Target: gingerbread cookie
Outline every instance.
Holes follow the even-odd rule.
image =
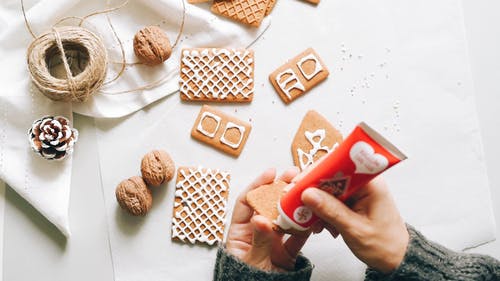
[[[342,142],[343,138],[340,132],[329,123],[327,119],[314,110],[312,110],[307,112],[294,138],[292,145],[292,153],[295,166],[299,167],[302,171],[326,154],[332,151]]]
[[[205,2],[209,2],[211,0],[188,0],[188,3],[193,4],[201,3]]]
[[[268,5],[266,9],[265,16],[267,16],[271,13],[274,8],[276,4],[277,0],[269,0],[269,1]]]
[[[214,0],[211,8],[212,12],[245,24],[256,27],[260,26],[261,23],[266,14],[266,12],[270,0]]]
[[[230,175],[226,172],[212,169],[199,168],[180,167],[177,172],[177,180],[172,225],[172,238],[187,243],[205,243],[209,245],[214,245],[222,241],[224,232],[227,199],[229,190]]]
[[[270,74],[269,79],[275,89],[285,103],[289,103],[301,96],[323,81],[328,77],[329,72],[326,66],[315,51],[311,48],[309,48]]]
[[[247,193],[246,199],[248,204],[252,207],[257,214],[264,216],[270,220],[274,223],[279,215],[278,206],[280,200],[282,195],[286,192],[285,188],[288,184],[282,181],[277,181],[268,185],[263,185]],[[303,231],[299,231],[292,228],[287,230],[284,230],[278,226],[279,225],[274,224],[273,229],[278,232],[296,235],[308,235],[310,232],[310,230]]]
[[[246,196],[247,203],[252,207],[257,214],[262,215],[266,217],[272,221],[275,221],[278,215],[279,215],[277,205],[280,199],[284,192],[284,188],[288,184],[282,181],[281,181],[277,181],[271,184],[261,186],[248,192]]]
[[[206,105],[204,105],[201,109],[192,129],[191,136],[196,139],[206,143],[217,149],[236,157],[240,155],[243,148],[247,140],[251,130],[251,125],[234,117],[228,115],[216,109]]]
[[[314,4],[319,4],[320,0],[304,0],[304,1]]]
[[[253,98],[254,88],[254,54],[253,50],[241,49],[205,48],[194,48],[192,49],[183,49],[181,58],[180,77],[180,91],[181,99],[187,101],[239,102],[251,102]]]

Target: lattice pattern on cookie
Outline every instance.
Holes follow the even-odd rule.
[[[215,169],[207,169],[200,167],[196,168],[180,167],[178,171],[175,195],[174,211],[172,223],[172,238],[178,239],[184,242],[188,242],[193,244],[197,242],[212,245],[222,241],[224,230],[226,212],[226,208],[230,177],[229,173]]]
[[[209,101],[232,102],[249,102],[252,100],[254,91],[254,54],[252,50],[240,49],[195,48],[182,50],[180,89],[182,99],[190,101]]]
[[[270,0],[230,0],[232,1],[224,0],[214,0],[212,7],[213,12],[221,15],[252,26],[259,27],[266,13],[267,8]]]

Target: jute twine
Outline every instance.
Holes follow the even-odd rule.
[[[118,10],[128,4],[129,0],[125,0],[122,4],[116,7],[94,12],[84,17],[66,17],[59,20],[51,30],[39,36],[35,35],[27,19],[23,0],[21,0],[22,11],[27,29],[34,38],[28,49],[27,56],[28,69],[33,82],[43,94],[53,100],[80,102],[86,101],[91,95],[99,91],[103,94],[121,94],[150,89],[161,85],[167,81],[170,74],[166,75],[158,80],[146,85],[137,88],[124,90],[116,92],[103,91],[100,87],[118,80],[124,72],[127,65],[124,48],[122,42],[118,36],[107,13]],[[107,51],[100,37],[82,26],[86,19],[99,14],[106,14],[107,20],[114,36],[120,47],[122,58],[120,70],[115,77],[105,82],[108,63]],[[63,77],[53,76],[51,62],[58,56],[61,60],[64,71]],[[179,32],[172,47],[174,49],[179,42],[184,26],[186,9],[184,0],[181,0],[183,7],[183,14]],[[80,20],[79,26],[69,26],[57,27],[55,26],[68,19],[76,19]],[[80,67],[75,71],[71,61],[74,53]],[[85,57],[84,67],[80,66],[81,56]]]
[[[81,102],[85,101],[103,85],[106,76],[107,64],[107,54],[106,49],[99,37],[87,29],[76,26],[65,26],[61,27],[53,27],[51,31],[45,33],[36,38],[29,46],[27,54],[27,62],[29,71],[33,82],[43,94],[53,100],[60,101],[70,101]],[[88,61],[82,72],[74,76],[70,68],[65,50],[71,50],[88,55]],[[51,74],[49,62],[53,56],[60,56],[64,67],[65,75],[64,79],[58,78]]]

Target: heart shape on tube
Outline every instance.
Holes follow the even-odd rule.
[[[389,163],[388,159],[382,155],[375,152],[372,146],[367,143],[363,141],[359,141],[353,145],[350,151],[350,156],[356,167],[355,173],[360,174],[377,174],[381,172],[386,169]]]

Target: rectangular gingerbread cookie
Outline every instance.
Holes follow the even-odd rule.
[[[178,167],[172,225],[172,239],[192,244],[199,243],[205,243],[209,245],[214,245],[222,241],[224,233],[226,214],[226,209],[230,180],[230,173],[214,169],[210,169],[199,167],[195,168],[191,167]]]
[[[210,106],[204,105],[201,109],[192,129],[191,134],[192,137],[207,144],[212,146],[217,149],[236,157],[240,155],[243,148],[247,140],[251,130],[251,126],[249,123],[242,121]]]
[[[182,50],[180,72],[180,95],[182,100],[187,101],[233,102],[251,102],[253,98],[254,88],[254,50],[242,49],[208,48],[187,48]]]
[[[264,17],[265,17],[268,6],[270,0],[214,0],[211,8],[212,12],[234,20],[245,24],[250,26],[259,27]]]
[[[319,56],[311,47],[307,49],[270,74],[269,79],[276,91],[284,102],[288,104],[306,93],[329,76],[329,72],[326,66]]]
[[[304,1],[314,4],[319,4],[320,0],[304,0]]]

